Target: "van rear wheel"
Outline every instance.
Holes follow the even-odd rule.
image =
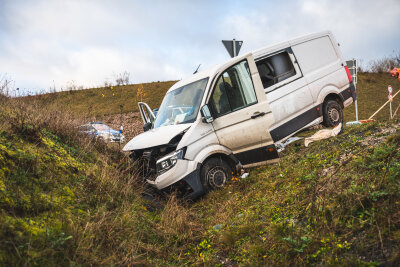
[[[341,106],[337,101],[333,100],[329,100],[323,104],[323,124],[327,127],[334,127],[338,125],[343,122],[343,110]]]
[[[223,187],[232,177],[232,172],[230,166],[223,159],[219,158],[211,158],[204,163],[201,170],[201,174],[200,178],[205,192],[209,192],[209,191]]]

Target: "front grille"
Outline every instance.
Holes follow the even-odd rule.
[[[156,161],[153,155],[152,151],[144,151],[142,155],[143,163],[144,163],[143,165],[145,176],[150,177],[156,175]],[[148,179],[150,179],[149,177]],[[155,178],[154,179],[155,181]]]
[[[152,151],[144,151],[143,154],[143,158],[147,160],[148,161],[150,161],[151,157]]]

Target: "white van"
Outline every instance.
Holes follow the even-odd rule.
[[[221,187],[232,178],[232,173],[239,169],[277,162],[279,157],[275,147],[275,143],[286,139],[297,132],[314,124],[323,123],[327,126],[334,126],[343,121],[343,109],[351,104],[357,97],[350,73],[339,49],[339,45],[334,38],[331,32],[327,31],[298,38],[275,45],[266,47],[245,55],[236,57],[222,64],[198,73],[178,82],[169,89],[163,100],[156,117],[146,103],[139,103],[139,107],[144,123],[145,132],[137,136],[125,145],[123,151],[131,151],[131,157],[142,164],[147,181],[158,189],[163,189],[177,186],[179,189],[188,190],[188,198],[194,198],[212,189]]]

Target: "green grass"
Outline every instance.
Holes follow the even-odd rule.
[[[25,97],[25,99],[38,101],[50,108],[54,108],[60,110],[69,111],[77,117],[84,118],[96,116],[97,117],[113,114],[125,113],[138,110],[137,102],[142,101],[148,103],[152,109],[158,108],[166,92],[177,81],[166,81],[164,82],[157,82],[119,86],[103,88],[96,88],[81,90],[67,91],[34,96]],[[139,88],[143,88],[144,95],[137,94]]]
[[[0,128],[0,263],[7,265],[120,265],[137,264],[171,266],[190,264],[203,265],[359,265],[400,264],[400,137],[399,124],[381,122],[346,128],[342,135],[313,143],[306,149],[300,140],[292,144],[282,153],[280,163],[251,170],[249,178],[232,180],[224,189],[213,192],[194,203],[183,203],[173,196],[161,201],[165,205],[163,209],[149,209],[152,205],[140,197],[141,188],[134,164],[115,150],[111,150],[102,144],[93,142],[77,134],[65,114],[51,112],[47,114],[20,102],[10,102],[0,110],[1,121]]]
[[[113,90],[106,88],[97,88],[46,94],[27,98],[37,100],[48,107],[53,107],[59,110],[66,110],[72,112],[76,116],[81,118],[96,117],[113,114],[125,113],[133,111],[137,111],[137,102],[141,100],[149,104],[151,108],[158,108],[166,92],[176,81],[168,81],[164,82],[156,82],[113,87]],[[382,105],[388,100],[387,96],[388,94],[387,88],[389,84],[393,86],[393,96],[400,88],[400,83],[395,79],[386,73],[359,73],[357,87],[358,97],[359,119],[367,119]],[[346,122],[355,120],[355,108],[354,104],[344,110],[344,118]],[[389,104],[383,110],[373,118],[381,121],[389,119]],[[393,113],[400,103],[400,95],[394,99],[393,106]],[[137,95],[138,88],[142,87],[146,96],[142,97]]]
[[[400,84],[397,79],[393,78],[387,73],[358,73],[358,79],[357,88],[358,100],[359,120],[366,120],[388,100],[388,85],[392,85],[393,90],[392,96],[400,90]],[[354,121],[356,120],[354,103],[352,105],[344,110],[344,117],[345,121]],[[386,120],[390,119],[389,105],[387,105],[372,119],[381,120]],[[393,113],[400,104],[400,95],[397,95],[392,104],[393,109]],[[400,114],[396,115],[400,117]]]
[[[311,144],[309,148],[305,148],[301,140],[292,145],[283,153],[279,164],[252,170],[248,178],[233,182],[226,189],[212,193],[189,209],[202,221],[204,234],[202,241],[196,244],[190,252],[194,259],[186,258],[195,263],[217,264],[224,260],[233,264],[274,266],[279,265],[357,265],[395,262],[399,265],[400,225],[400,129],[385,123],[375,123],[346,129],[344,133],[337,137]],[[362,143],[369,139],[372,143]],[[207,242],[206,247],[201,242]]]
[[[345,128],[343,135],[316,142],[305,148],[301,140],[289,145],[281,155],[280,163],[250,170],[250,175],[246,179],[234,178],[223,190],[214,191],[194,203],[181,202],[173,195],[160,200],[163,209],[154,209],[151,203],[141,198],[142,184],[135,165],[117,150],[79,135],[74,127],[82,122],[75,117],[53,106],[63,99],[88,92],[61,93],[56,100],[41,98],[8,99],[1,97],[4,105],[0,106],[0,265],[76,266],[105,265],[150,265],[166,266],[197,265],[211,266],[216,265],[266,266],[289,265],[353,265],[357,266],[400,265],[400,121],[383,121]],[[374,79],[383,86],[388,81],[384,75],[363,74],[359,84],[360,101],[372,98],[371,107],[360,106],[361,112],[369,115],[384,102],[385,91],[371,95],[375,87],[367,78]],[[76,113],[81,104],[70,105]],[[107,112],[118,111],[118,104]],[[396,93],[399,86],[393,84]]]

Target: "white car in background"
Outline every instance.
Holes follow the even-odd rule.
[[[119,131],[113,129],[107,125],[102,122],[89,122],[88,124],[82,125],[78,127],[79,131],[83,133],[85,133],[95,138],[103,140],[105,142],[115,142],[122,143],[126,140],[125,139],[124,135]]]

